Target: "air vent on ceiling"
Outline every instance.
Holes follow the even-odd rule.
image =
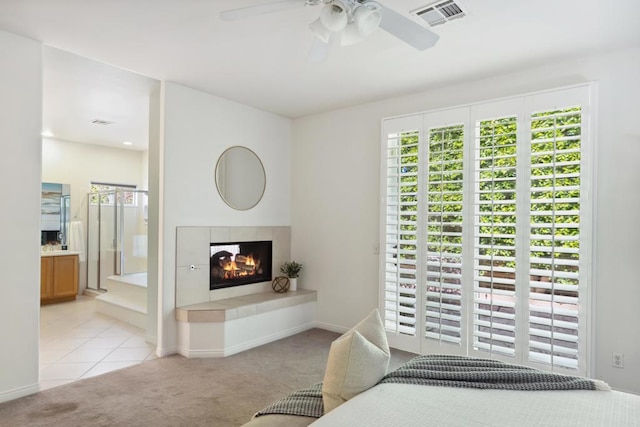
[[[435,26],[443,24],[452,20],[464,17],[466,14],[459,1],[449,0],[445,0],[414,10],[412,13],[416,15],[425,21],[431,26]]]
[[[101,125],[109,125],[115,123],[113,122],[99,119],[95,119],[91,121],[92,124]]]

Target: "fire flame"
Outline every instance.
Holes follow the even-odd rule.
[[[225,271],[224,279],[230,279],[238,277],[248,276],[256,274],[259,266],[254,259],[252,255],[248,255],[248,256],[237,254],[234,260],[223,266],[223,270]]]

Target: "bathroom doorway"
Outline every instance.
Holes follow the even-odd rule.
[[[150,113],[153,96],[159,92],[159,81],[138,74],[54,48],[45,46],[43,50],[43,114],[42,175],[43,181],[69,183],[71,189],[70,204],[71,218],[83,235],[84,246],[79,268],[79,294],[90,294],[96,297],[104,295],[110,290],[104,278],[108,276],[136,278],[135,283],[146,285],[147,257],[147,201]],[[132,323],[128,314],[116,310],[106,314],[128,323]],[[95,204],[94,188],[103,183],[116,183],[111,189],[100,188],[99,203]],[[147,305],[145,289],[140,301],[145,311]],[[132,324],[146,329],[145,323],[139,321]],[[128,203],[129,196],[134,196],[135,203]],[[147,336],[154,337],[154,331],[148,331]]]

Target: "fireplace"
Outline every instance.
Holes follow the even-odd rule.
[[[253,242],[210,243],[210,290],[263,282],[272,280],[272,241],[251,241]]]

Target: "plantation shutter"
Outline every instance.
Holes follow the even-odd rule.
[[[517,136],[518,121],[516,115],[476,120],[474,164],[475,179],[474,186],[475,191],[473,236],[474,262],[473,341],[474,350],[502,356],[514,357],[516,336],[516,222]]]
[[[531,171],[530,210],[531,214],[529,324],[529,360],[572,369],[578,369],[579,337],[581,248],[580,244],[581,206],[581,106],[535,112],[531,116]]]
[[[386,328],[390,335],[390,342],[403,340],[402,336],[415,337],[417,331],[418,289],[418,202],[419,166],[418,161],[420,134],[422,123],[421,118],[400,119],[385,123],[384,132],[386,148],[383,160],[384,165],[385,215],[383,251],[384,266],[382,266],[384,281],[383,293],[384,309],[383,318]]]
[[[548,370],[571,370],[571,374],[588,375],[588,326],[590,307],[592,201],[590,195],[592,180],[589,107],[593,85],[583,85],[383,121],[381,226],[380,301],[390,346],[408,351],[449,353],[495,358]]]
[[[424,182],[426,187],[426,272],[425,307],[426,312],[425,339],[460,345],[463,340],[463,297],[462,274],[464,158],[464,124],[428,128],[428,142],[426,178]]]

